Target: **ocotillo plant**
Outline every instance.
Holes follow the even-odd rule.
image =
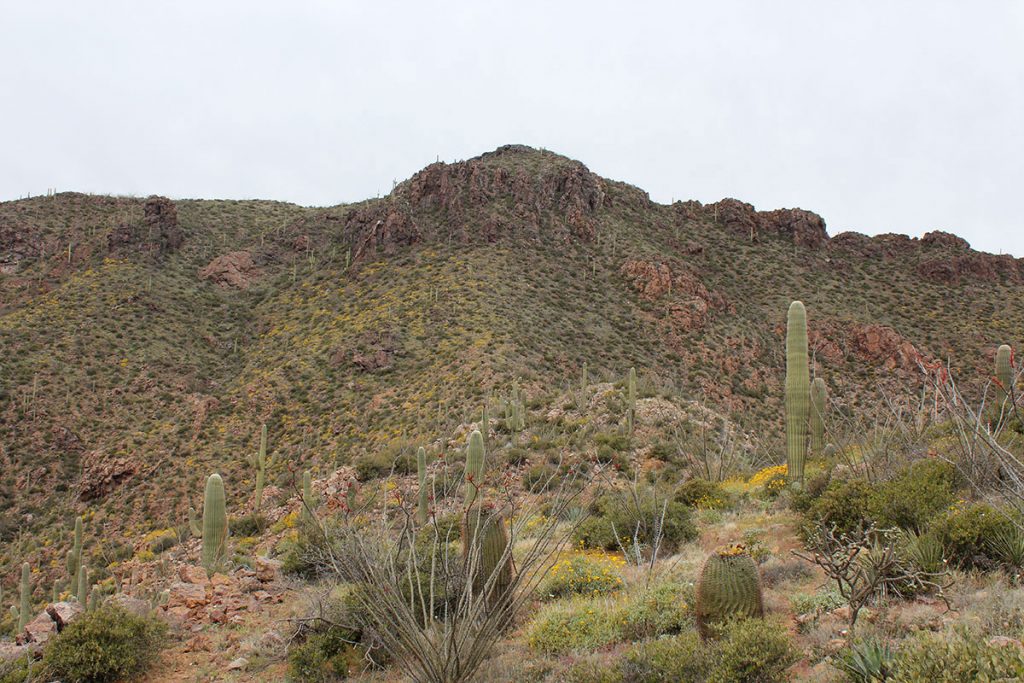
[[[816,376],[811,386],[810,428],[811,440],[811,452],[818,457],[823,454],[825,444],[824,440],[825,426],[824,419],[827,408],[827,389],[824,379]]]
[[[802,302],[796,300],[790,304],[787,319],[786,354],[785,419],[787,450],[787,470],[790,483],[798,487],[802,486],[804,477],[804,466],[808,445],[807,440],[809,409],[809,374],[806,311]]]
[[[248,457],[248,463],[256,470],[254,504],[254,512],[259,512],[261,508],[262,498],[265,481],[267,441],[267,425],[263,424],[261,430],[260,446],[257,455]]]
[[[202,528],[202,565],[210,575],[214,574],[223,564],[227,556],[228,521],[226,511],[226,501],[223,481],[219,474],[214,473],[208,477],[205,489]]]
[[[426,524],[428,517],[428,498],[426,450],[421,446],[417,452],[418,499],[417,516],[417,522],[420,524]]]
[[[750,618],[763,616],[763,600],[760,576],[755,562],[741,545],[718,548],[707,558],[699,576],[696,589],[696,605],[695,609],[696,623],[701,636],[706,638],[712,634],[711,626],[731,618]]]

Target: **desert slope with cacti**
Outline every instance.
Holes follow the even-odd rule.
[[[599,177],[578,161],[513,144],[463,162],[431,164],[381,198],[320,209],[276,202],[107,197],[62,193],[0,204],[0,570],[5,605],[20,589],[23,562],[30,564],[32,603],[79,590],[71,568],[90,567],[85,583],[108,591],[127,583],[156,608],[175,577],[219,547],[200,548],[202,493],[210,473],[219,472],[226,488],[224,521],[235,541],[223,565],[238,567],[219,590],[205,582],[177,581],[198,588],[169,597],[181,620],[257,629],[304,594],[272,569],[256,580],[255,558],[283,555],[309,498],[337,513],[352,487],[368,490],[387,480],[418,504],[418,448],[461,464],[468,435],[490,414],[498,469],[524,497],[565,462],[589,462],[620,486],[629,476],[677,486],[691,479],[729,483],[687,503],[703,521],[685,543],[742,543],[749,526],[763,544],[785,555],[796,544],[804,510],[782,509],[757,471],[788,461],[792,472],[812,440],[805,485],[821,472],[826,439],[839,466],[860,462],[864,445],[851,437],[841,442],[810,418],[827,400],[830,432],[852,431],[899,405],[899,420],[923,430],[913,449],[943,451],[937,436],[924,437],[924,421],[941,421],[934,369],[947,366],[967,400],[980,401],[995,373],[1006,387],[1013,365],[999,345],[1018,346],[1024,325],[1024,261],[974,251],[955,235],[934,230],[923,236],[828,234],[823,218],[801,208],[760,211],[738,200],[657,204],[638,188]],[[796,299],[807,307],[800,429],[787,424],[787,307]],[[791,605],[778,610],[786,586],[812,592],[824,577],[817,567],[768,587],[768,613],[795,615]],[[708,444],[728,444],[733,461],[699,472]],[[707,548],[681,545],[678,554],[691,582]],[[195,646],[216,662],[217,638]],[[81,516],[88,531],[81,543],[74,523]],[[627,583],[642,583],[639,569],[630,570]]]

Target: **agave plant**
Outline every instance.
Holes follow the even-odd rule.
[[[900,533],[901,549],[907,560],[920,571],[930,574],[943,574],[947,569],[947,562],[945,556],[945,548],[940,538],[935,533],[919,533],[912,531],[904,531]]]
[[[992,535],[988,543],[989,547],[995,558],[1013,572],[1019,572],[1024,566],[1024,532],[1016,524],[1008,524],[998,528]]]
[[[848,675],[851,679],[860,683],[871,683],[888,681],[893,671],[893,664],[894,654],[886,642],[873,639],[854,642],[850,647],[839,655],[834,663],[836,667]]]

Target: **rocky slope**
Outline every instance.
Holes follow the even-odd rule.
[[[956,236],[936,231],[917,239],[896,235],[828,234],[822,218],[801,208],[759,211],[741,201],[654,203],[640,189],[594,175],[582,164],[545,151],[510,145],[465,162],[432,164],[380,199],[327,208],[306,208],[274,202],[115,198],[66,193],[0,204],[0,577],[9,590],[23,558],[57,578],[72,515],[86,513],[95,530],[86,552],[106,560],[132,557],[149,531],[183,525],[189,505],[197,506],[204,477],[214,469],[226,474],[234,513],[242,513],[252,477],[243,458],[256,448],[261,422],[270,425],[271,483],[290,488],[294,469],[311,468],[321,477],[367,453],[394,458],[472,418],[486,395],[505,393],[514,377],[538,401],[577,379],[585,362],[594,378],[616,378],[634,364],[643,382],[698,397],[774,443],[778,431],[784,311],[794,297],[808,303],[815,370],[827,378],[840,413],[875,404],[881,391],[918,386],[918,361],[942,360],[985,379],[997,343],[1018,344],[1024,324],[1024,262],[974,251]]]

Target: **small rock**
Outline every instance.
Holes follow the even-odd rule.
[[[245,668],[248,664],[248,660],[244,657],[239,657],[228,664],[227,669],[228,671],[237,670],[241,670]]]
[[[283,563],[279,560],[272,559],[259,556],[255,558],[255,568],[257,578],[262,582],[266,583],[275,581],[279,577]]]
[[[140,599],[131,597],[123,593],[119,593],[111,596],[107,599],[108,604],[113,604],[136,616],[147,616],[151,611],[150,603]]]
[[[210,582],[214,587],[221,586],[229,586],[234,583],[233,579],[226,575],[221,573],[216,573],[210,578]]]
[[[1020,640],[1004,636],[994,636],[987,641],[989,646],[998,647],[1009,647],[1024,648],[1024,644]]]
[[[171,585],[169,589],[168,604],[168,610],[181,606],[191,609],[207,604],[208,601],[205,587],[197,584],[177,582]]]
[[[48,605],[45,610],[47,614],[56,625],[57,632],[59,632],[77,617],[84,612],[84,608],[76,601],[63,601]]]
[[[179,577],[183,583],[205,585],[209,580],[206,570],[202,566],[188,565],[184,565],[179,568]]]
[[[26,624],[24,631],[18,637],[19,644],[23,644],[32,643],[42,645],[46,643],[51,636],[57,633],[57,625],[46,611],[43,611]]]

